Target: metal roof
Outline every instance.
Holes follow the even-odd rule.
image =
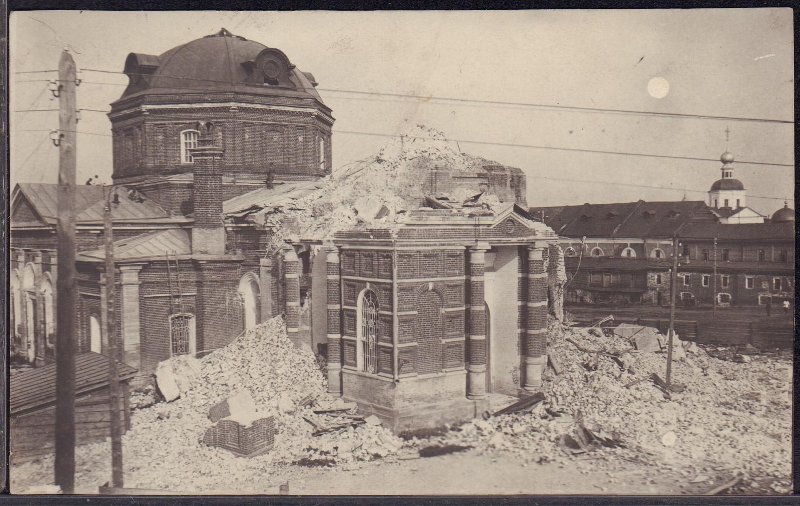
[[[44,408],[55,403],[56,364],[52,363],[45,366],[14,374],[10,376],[10,412],[12,416],[28,410]],[[108,357],[94,352],[86,352],[75,356],[75,391],[76,395],[109,385]],[[138,370],[126,364],[117,362],[120,381],[130,380]]]
[[[112,221],[118,221],[137,222],[160,219],[170,218],[169,214],[152,200],[146,198],[140,201],[128,197],[128,188],[119,185],[117,189],[119,197],[119,203],[112,206]],[[58,185],[42,183],[19,183],[14,197],[19,198],[20,193],[31,204],[35,211],[47,224],[53,224],[57,221],[58,209]],[[86,185],[76,185],[75,197],[76,223],[97,222],[102,222],[105,203],[105,190],[104,186]]]
[[[157,231],[119,240],[113,243],[115,261],[132,260],[139,260],[165,256],[166,252],[178,256],[191,254],[191,243],[188,233],[181,229],[166,229],[168,230]],[[78,260],[87,261],[97,261],[106,259],[104,248],[96,249],[79,253]]]
[[[757,240],[794,241],[794,222],[780,222],[775,223],[728,224],[710,223],[695,223],[689,224],[680,231],[679,237],[689,239],[700,239],[711,240],[715,237],[719,240],[734,240],[738,241]]]
[[[572,206],[530,208],[531,217],[540,219],[544,213],[544,222],[550,226],[560,235],[566,237],[613,238],[648,237],[652,238],[671,237],[687,223],[697,221],[715,221],[715,217],[703,201],[680,201],[648,202],[640,200],[636,202],[601,204],[587,204]]]
[[[15,193],[23,195],[33,207],[36,212],[48,223],[55,223],[58,215],[58,185],[54,184],[40,183],[18,183]],[[103,187],[91,185],[79,185],[75,187],[75,209],[77,213],[80,213],[99,201],[103,201]],[[15,197],[19,198],[17,194]]]
[[[224,29],[217,33],[190,41],[173,48],[158,56],[130,53],[128,60],[133,59],[138,65],[126,66],[126,72],[134,78],[124,92],[122,98],[137,95],[177,92],[234,92],[247,94],[289,97],[312,98],[322,104],[322,100],[309,76],[290,63],[289,78],[294,88],[282,86],[270,86],[245,84],[248,78],[247,63],[253,61],[268,46],[232,34]],[[153,68],[151,75],[141,76],[142,71],[141,66],[149,66]]]
[[[315,181],[305,181],[278,183],[271,189],[263,187],[232,198],[223,202],[223,212],[227,215],[234,215],[243,213],[250,214],[246,211],[257,212],[264,209],[286,207],[296,200],[324,187],[326,180],[317,180]]]
[[[170,215],[160,206],[150,199],[137,200],[128,197],[128,189],[124,187],[118,187],[119,203],[111,205],[111,211],[112,221],[116,222],[121,221],[137,221],[166,218]],[[103,215],[105,206],[105,202],[101,199],[78,214],[76,218],[76,222],[99,222],[103,220]]]

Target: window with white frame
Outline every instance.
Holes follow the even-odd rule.
[[[576,252],[574,248],[570,247],[567,247],[564,253],[566,257],[574,257],[576,256]]]
[[[603,256],[603,251],[602,249],[598,247],[594,247],[591,251],[590,255],[594,257],[599,257]]]
[[[665,257],[664,251],[660,248],[656,248],[651,251],[651,257],[655,259],[661,259]]]
[[[748,289],[753,289],[754,287],[754,277],[752,276],[746,276],[745,279],[745,288]]]
[[[190,149],[196,148],[198,142],[199,132],[195,130],[186,130],[181,132],[180,136],[181,158],[181,163],[193,163],[193,159],[190,153]]]
[[[629,258],[636,258],[636,253],[634,249],[629,247],[626,247],[622,252],[622,257]]]
[[[661,285],[663,281],[663,277],[662,274],[656,274],[655,277],[655,284],[657,285]]]
[[[721,281],[721,288],[728,288],[730,280],[730,279],[729,275],[721,275],[720,279]]]
[[[703,274],[702,277],[702,286],[705,287],[709,287],[710,285],[710,275],[706,274]]]
[[[774,278],[773,279],[773,290],[778,291],[782,290],[782,280],[780,277],[776,277]]]
[[[686,273],[684,273],[683,275],[682,273],[683,286],[690,286],[690,278],[691,280],[690,274]]]

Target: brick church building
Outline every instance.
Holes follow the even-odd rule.
[[[77,343],[80,350],[103,351],[104,260],[102,219],[106,199],[111,201],[117,281],[118,336],[124,345],[124,360],[146,375],[171,354],[194,352],[220,347],[261,318],[260,292],[269,284],[264,277],[268,234],[256,226],[222,214],[225,201],[268,185],[315,180],[331,172],[331,111],[316,92],[314,75],[298,70],[283,52],[223,31],[189,42],[157,56],[131,53],[124,64],[130,83],[109,113],[113,136],[113,187],[77,186]],[[13,191],[11,207],[11,310],[13,354],[38,365],[53,358],[57,259],[55,254],[56,184],[19,184]]]
[[[76,340],[79,351],[106,351],[103,213],[107,201],[112,213],[116,282],[116,335],[126,363],[138,370],[138,382],[147,381],[159,362],[179,354],[199,355],[227,344],[247,328],[276,315],[285,315],[288,335],[297,344],[327,356],[329,389],[389,421],[396,429],[474,416],[491,392],[514,394],[539,388],[544,367],[549,280],[561,254],[552,229],[533,220],[526,209],[524,176],[520,170],[491,164],[468,173],[448,174],[446,167],[433,166],[423,180],[432,193],[458,184],[508,201],[491,205],[420,194],[402,223],[341,231],[324,238],[283,240],[270,220],[254,219],[254,211],[284,204],[324,187],[331,170],[331,111],[318,95],[314,76],[295,67],[283,52],[223,31],[184,44],[157,56],[131,53],[124,64],[130,83],[109,113],[113,136],[113,187],[81,186],[77,187],[77,303]],[[11,206],[11,356],[37,366],[52,361],[55,352],[56,256],[56,184],[20,184],[13,190]]]

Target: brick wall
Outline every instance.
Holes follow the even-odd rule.
[[[215,123],[215,144],[225,149],[224,172],[226,176],[266,178],[267,169],[273,165],[276,175],[318,175],[331,173],[331,126],[313,114],[313,108],[306,111],[294,111],[250,108],[242,105],[234,109],[227,107],[166,110],[151,111],[146,117],[136,114],[125,120],[115,119],[112,130],[113,138],[114,179],[121,179],[193,171],[192,163],[181,163],[181,132],[194,129],[198,120],[211,121]],[[164,102],[187,102],[187,97],[161,97]],[[319,139],[324,139],[324,163],[320,168]],[[252,97],[254,101],[265,100],[272,103],[281,99]],[[213,98],[209,94],[202,98],[203,102]],[[232,100],[229,95],[225,101]]]

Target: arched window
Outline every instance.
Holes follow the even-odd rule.
[[[190,354],[194,355],[196,352],[195,327],[195,320],[193,315],[183,313],[170,315],[170,350],[171,356]]]
[[[91,314],[89,323],[90,351],[98,353],[102,353],[102,333],[100,321],[97,316]]]
[[[630,247],[626,247],[622,252],[622,257],[629,258],[636,258],[636,254],[635,250]]]
[[[49,278],[46,277],[43,281],[41,288],[44,306],[42,327],[45,333],[47,348],[53,348],[55,341],[54,309],[53,296],[53,291],[52,284]]]
[[[656,248],[651,251],[651,257],[655,259],[660,259],[665,258],[665,255],[663,250],[659,248]]]
[[[442,338],[444,334],[443,301],[441,296],[435,291],[427,290],[418,295],[417,300],[418,337],[417,342],[417,374],[439,373],[443,368],[443,351]]]
[[[195,130],[185,130],[180,133],[181,163],[193,163],[193,159],[189,150],[197,147],[199,132]]]
[[[377,351],[378,317],[379,304],[377,296],[371,289],[365,289],[359,297],[357,310],[358,314],[357,333],[358,342],[357,345],[357,367],[364,372],[373,373],[377,373]]]
[[[260,292],[258,278],[252,273],[247,273],[241,278],[238,289],[238,293],[242,300],[243,308],[244,328],[247,329],[254,327],[260,320]]]
[[[595,247],[591,250],[590,255],[593,257],[599,257],[603,256],[603,251],[602,249],[598,247]]]
[[[570,247],[567,247],[564,252],[565,256],[570,257],[574,257],[576,256],[576,252],[574,248]]]

